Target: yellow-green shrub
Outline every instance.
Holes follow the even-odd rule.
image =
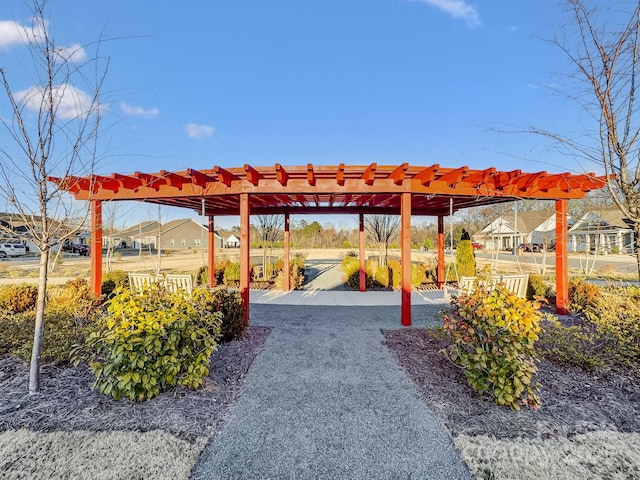
[[[0,310],[10,313],[22,313],[35,309],[37,300],[38,290],[37,285],[27,284],[19,284],[17,285],[8,285],[0,287]]]
[[[217,348],[217,341],[220,335],[221,313],[208,311],[208,305],[215,302],[207,288],[196,288],[191,295],[181,291],[171,293],[157,282],[144,287],[139,295],[124,289],[118,289],[108,304],[108,314],[102,330],[91,335],[87,343],[92,352],[88,360],[90,367],[96,376],[94,385],[102,393],[118,399],[124,396],[133,400],[150,399],[171,386],[199,387],[208,373],[211,355]]]
[[[351,255],[348,255],[342,260],[341,265],[343,270],[346,276],[348,286],[355,289],[358,289],[360,285],[360,280],[359,276],[360,264],[359,258]]]
[[[546,358],[560,363],[598,372],[630,372],[636,376],[640,376],[640,288],[632,286],[601,289],[596,297],[591,297],[587,306],[575,320],[573,325],[565,326],[556,319],[548,321],[540,343],[540,351]]]
[[[246,317],[246,311],[242,303],[241,295],[237,292],[233,292],[226,288],[221,286],[210,290],[207,295],[195,295],[194,297],[201,303],[201,307],[210,315],[220,314],[220,343],[227,342],[243,338],[246,327],[245,319]]]
[[[600,288],[595,284],[586,282],[583,278],[571,278],[569,285],[569,303],[568,308],[571,312],[576,313],[582,312],[589,309],[598,301],[601,296]]]
[[[397,289],[401,287],[402,278],[402,274],[401,263],[397,260],[389,260],[388,264],[391,271],[392,280],[391,281],[392,288]]]
[[[238,283],[240,280],[240,263],[229,263],[225,266],[223,278],[223,283],[226,285]]]
[[[115,289],[118,287],[129,288],[129,280],[128,273],[120,270],[114,270],[105,274],[104,275],[102,281],[102,293],[104,298],[108,299]]]
[[[552,288],[545,281],[541,275],[535,274],[530,274],[528,278],[527,293],[527,298],[530,300],[535,300],[537,296],[539,298],[543,298],[549,300],[552,293]]]
[[[468,383],[480,394],[488,394],[497,404],[519,409],[522,404],[536,409],[541,405],[537,393],[539,386],[534,380],[537,369],[534,345],[541,331],[538,305],[518,297],[500,284],[494,288],[478,284],[472,293],[452,297],[451,308],[440,312],[444,329],[450,335],[453,342],[450,346],[448,352],[452,361],[463,368]]]
[[[472,245],[471,240],[461,240],[456,247],[456,267],[458,276],[476,276],[476,267],[475,256]]]
[[[427,277],[426,273],[427,269],[425,265],[421,264],[417,265],[412,263],[411,268],[411,285],[415,287],[421,286],[422,284],[426,282]]]

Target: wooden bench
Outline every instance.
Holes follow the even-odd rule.
[[[148,284],[159,282],[166,286],[169,291],[174,292],[181,290],[191,294],[193,287],[193,280],[191,275],[180,275],[174,274],[162,275],[158,275],[135,273],[129,273],[129,280],[130,288],[133,293],[139,293],[145,284],[150,285]]]
[[[491,277],[488,281],[489,285],[494,286],[499,283],[504,284],[506,289],[514,293],[521,298],[526,298],[528,283],[528,274],[520,274],[518,275],[503,275],[495,277]],[[458,286],[458,292],[470,293],[473,289],[477,281],[477,277],[466,277],[464,276],[459,279]],[[448,296],[447,292],[445,292],[445,296]]]

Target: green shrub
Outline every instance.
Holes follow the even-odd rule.
[[[393,289],[398,289],[401,287],[402,277],[402,272],[401,263],[397,260],[389,260],[388,265],[391,270],[391,284]]]
[[[118,289],[108,305],[108,315],[103,329],[90,335],[87,344],[92,353],[89,357],[89,365],[96,377],[94,385],[102,393],[118,399],[124,396],[132,400],[150,399],[169,387],[178,386],[197,388],[202,384],[209,371],[210,357],[216,349],[221,329],[221,313],[209,311],[209,306],[217,301],[208,288],[196,288],[191,295],[181,291],[171,293],[157,282],[142,288],[141,294],[132,294],[129,290]]]
[[[229,342],[234,340],[241,339],[244,335],[246,327],[246,311],[242,303],[241,295],[237,292],[233,292],[224,287],[218,287],[210,290],[206,296],[198,293],[193,297],[201,303],[201,308],[210,315],[215,315],[218,311],[220,315],[220,342]]]
[[[418,265],[412,264],[411,267],[411,285],[414,287],[418,287],[422,285],[422,284],[426,282],[427,276],[426,272],[427,270],[426,266],[422,264]]]
[[[459,277],[464,276],[476,276],[476,267],[475,256],[472,245],[471,240],[461,240],[458,244],[456,250],[456,261],[457,273]]]
[[[572,325],[565,326],[557,320],[549,320],[540,343],[540,351],[547,358],[558,363],[578,367],[593,372],[616,372],[629,373],[640,378],[640,287],[630,286],[599,289],[597,296],[587,296],[588,302]]]
[[[389,288],[390,284],[390,267],[382,265],[384,266],[378,266],[375,270],[374,277],[373,275],[374,285],[384,288]]]
[[[114,270],[103,275],[102,286],[102,293],[104,298],[108,299],[111,295],[114,290],[118,287],[129,288],[129,280],[128,273],[120,270]]]
[[[345,274],[347,279],[347,283],[349,287],[355,289],[359,289],[360,285],[360,278],[359,274],[360,268],[360,262],[358,257],[347,255],[343,260],[341,264],[343,270]]]
[[[463,368],[466,379],[472,388],[481,394],[488,394],[498,405],[505,405],[517,410],[522,404],[535,409],[541,405],[537,392],[540,384],[534,383],[534,377],[537,371],[534,344],[540,332],[540,315],[537,304],[520,298],[508,291],[500,284],[494,288],[479,284],[471,293],[453,297],[450,309],[441,311],[444,330],[449,333],[453,342],[448,349],[449,356],[454,363]]]
[[[284,267],[284,259],[280,258],[279,257],[273,265],[275,271],[283,271]]]
[[[587,282],[582,278],[574,278],[570,280],[569,287],[569,300],[568,309],[573,313],[577,313],[587,311],[594,306],[597,301],[601,298],[601,293],[600,289],[597,285]]]
[[[36,308],[38,289],[37,285],[27,284],[20,284],[18,285],[8,285],[0,287],[0,310],[9,313],[21,313],[33,310]]]
[[[527,295],[528,300],[534,300],[537,298],[544,299],[548,300],[550,296],[551,291],[551,287],[546,283],[541,275],[535,274],[530,274],[528,278]]]
[[[227,285],[238,283],[240,280],[240,263],[233,263],[229,262],[226,266],[224,270],[223,283]]]
[[[10,313],[3,311],[0,315],[0,355],[6,355],[15,356],[27,361],[30,357],[30,346],[32,346],[35,317],[35,311],[15,313]]]

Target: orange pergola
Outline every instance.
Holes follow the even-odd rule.
[[[250,243],[249,234],[250,214],[285,214],[285,280],[289,279],[289,214],[359,214],[360,290],[365,288],[364,214],[399,214],[401,218],[401,262],[402,268],[401,321],[404,326],[411,325],[411,250],[410,228],[412,214],[438,217],[438,242],[437,282],[440,289],[444,284],[444,217],[461,209],[522,199],[547,199],[556,202],[556,306],[559,313],[566,313],[568,300],[567,225],[568,200],[583,198],[587,192],[605,186],[608,178],[591,174],[549,173],[545,172],[527,173],[517,170],[505,172],[492,168],[477,170],[466,167],[446,168],[436,164],[429,166],[415,166],[407,164],[383,166],[373,163],[363,166],[338,165],[334,166],[253,166],[246,164],[242,167],[169,172],[97,175],[48,179],[72,194],[79,200],[89,201],[91,206],[91,242],[92,289],[97,296],[101,294],[102,272],[102,201],[133,200],[192,209],[208,217],[208,249],[209,283],[214,285],[214,220],[215,216],[236,215],[240,216],[240,292],[249,318]]]

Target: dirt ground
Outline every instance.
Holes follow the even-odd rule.
[[[209,375],[203,388],[192,390],[181,388],[166,392],[146,402],[138,403],[124,399],[117,401],[90,388],[95,377],[87,366],[65,367],[43,366],[41,392],[33,395],[28,394],[28,367],[17,360],[6,357],[0,358],[0,431],[27,429],[44,432],[63,431],[132,431],[143,432],[162,430],[192,443],[199,437],[209,437],[217,431],[230,407],[241,391],[246,373],[263,346],[270,331],[269,327],[249,327],[243,340],[223,344],[212,358]]]
[[[467,383],[462,371],[441,352],[447,345],[444,340],[434,337],[429,329],[421,328],[384,331],[385,343],[395,355],[402,367],[415,384],[423,400],[454,436],[465,435],[486,435],[496,438],[536,438],[545,439],[571,436],[592,431],[640,432],[640,386],[630,378],[622,376],[599,377],[573,369],[569,370],[546,361],[540,363],[537,379],[542,385],[540,393],[542,407],[537,411],[526,409],[515,411],[497,405],[489,400],[479,398]]]

